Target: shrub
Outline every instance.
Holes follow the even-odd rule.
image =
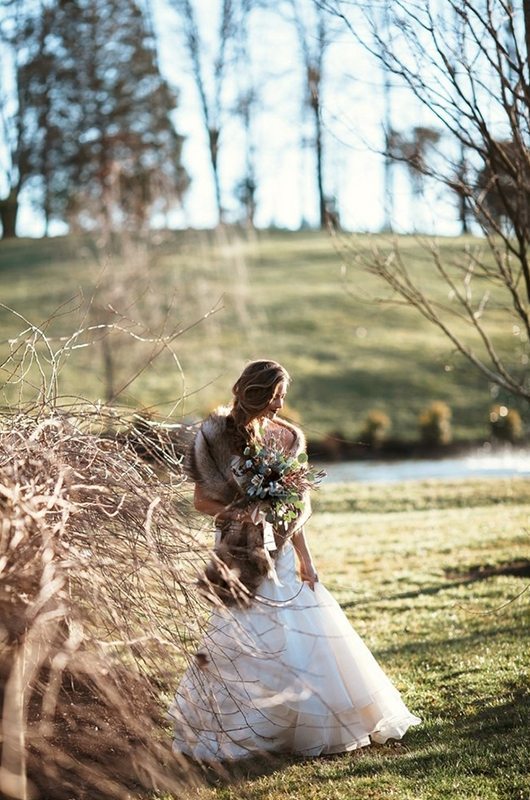
[[[493,437],[499,440],[507,442],[514,443],[521,439],[523,434],[523,427],[521,418],[517,410],[506,407],[507,406],[497,404],[491,408],[489,416],[491,433]]]
[[[451,442],[452,438],[451,419],[452,413],[448,405],[441,401],[434,401],[419,414],[419,426],[421,439],[425,444],[433,446],[445,445]]]
[[[391,421],[389,417],[385,412],[378,410],[370,410],[366,417],[360,435],[361,441],[374,447],[378,447],[384,442],[391,427]]]
[[[0,507],[2,514],[0,605],[0,724],[4,732],[1,746],[0,797],[52,797],[56,800],[120,800],[158,790],[182,797],[188,778],[184,765],[171,755],[169,735],[163,735],[164,718],[159,689],[170,691],[188,654],[185,642],[193,642],[204,613],[190,589],[208,550],[189,524],[189,502],[181,492],[182,478],[177,475],[160,479],[126,442],[109,434],[110,416],[96,419],[91,405],[82,410],[36,418],[21,413],[0,415]],[[105,437],[91,431],[97,427],[106,429]],[[111,419],[122,428],[117,412]]]

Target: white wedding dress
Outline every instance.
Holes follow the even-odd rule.
[[[275,562],[280,586],[270,578],[264,579],[253,604],[249,610],[221,609],[213,612],[206,635],[194,661],[184,674],[169,712],[174,724],[174,750],[202,761],[237,759],[265,751],[315,756],[352,750],[375,742],[382,743],[391,738],[402,738],[409,726],[418,724],[421,720],[409,712],[400,695],[348,621],[343,611],[322,584],[317,583],[314,592],[297,578],[294,547],[288,541]]]

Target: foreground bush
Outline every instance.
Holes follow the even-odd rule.
[[[179,479],[163,483],[126,442],[93,433],[93,419],[78,413],[65,416],[56,413],[41,420],[24,415],[3,417],[0,433],[0,502],[3,520],[0,548],[0,702],[3,709],[0,796],[19,798],[130,798],[132,793],[162,789],[179,795],[190,776],[171,754],[160,699],[160,689],[171,690],[187,655],[183,640],[194,640],[200,628],[201,612],[191,588],[203,550],[186,519],[187,505],[179,492]]]

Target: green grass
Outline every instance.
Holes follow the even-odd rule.
[[[337,598],[354,626],[399,688],[411,710],[423,717],[422,725],[409,731],[403,742],[363,749],[355,753],[307,760],[289,758],[246,764],[222,779],[213,779],[208,787],[190,790],[189,797],[198,800],[447,800],[530,800],[528,745],[530,730],[529,650],[530,646],[529,591],[516,599],[530,579],[500,574],[480,580],[474,571],[480,565],[501,566],[513,560],[530,560],[529,516],[530,492],[527,480],[504,480],[495,482],[405,483],[393,487],[348,485],[324,487],[317,496],[315,513],[310,524],[310,540],[321,578]]]
[[[1,301],[39,325],[59,308],[60,312],[45,328],[56,349],[62,347],[58,337],[69,334],[82,324],[121,321],[109,309],[109,304],[130,319],[145,323],[134,331],[149,336],[144,326],[159,331],[167,316],[167,328],[191,326],[218,303],[221,309],[172,342],[185,378],[166,351],[122,393],[121,401],[133,407],[156,406],[160,413],[198,418],[216,404],[230,400],[230,386],[247,359],[266,356],[282,361],[294,377],[288,404],[299,413],[309,436],[317,439],[336,429],[355,440],[368,410],[378,407],[391,415],[393,436],[415,438],[418,412],[432,400],[444,400],[452,407],[454,431],[460,439],[487,436],[487,418],[492,399],[487,381],[456,354],[443,336],[409,308],[376,301],[389,291],[347,259],[348,267],[343,271],[344,257],[328,236],[318,233],[263,233],[249,239],[189,232],[172,235],[144,256],[133,253],[124,259],[99,252],[90,241],[72,238],[37,241],[26,240],[3,243],[0,252]],[[71,352],[61,367],[60,393],[105,398],[102,345],[98,343]],[[117,388],[124,384],[152,354],[153,346],[115,332],[110,339]],[[412,237],[401,237],[402,256],[417,277],[437,298],[447,300],[447,292],[434,275],[430,257]],[[492,339],[515,360],[520,357],[510,321],[498,307],[500,299],[493,291],[490,314]],[[478,241],[457,239],[441,242],[441,251],[448,262],[460,258],[465,246],[481,246]],[[4,355],[7,351],[6,340],[19,332],[25,323],[8,312],[0,310]],[[353,255],[364,252],[381,239],[360,235],[351,241]],[[97,331],[80,336],[77,345],[99,338]],[[4,390],[4,401],[13,402],[16,394],[10,386]],[[33,367],[28,374],[38,386],[39,376]],[[459,332],[470,338],[466,325],[458,324]],[[511,399],[501,393],[498,399],[511,405]]]

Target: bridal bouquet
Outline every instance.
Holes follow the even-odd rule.
[[[287,528],[303,510],[304,504],[303,496],[307,490],[317,487],[326,474],[323,470],[316,470],[310,467],[307,455],[302,453],[297,456],[288,455],[280,446],[273,442],[271,445],[257,444],[246,447],[242,458],[238,459],[233,472],[244,491],[249,505],[254,502],[266,521],[276,528]]]

